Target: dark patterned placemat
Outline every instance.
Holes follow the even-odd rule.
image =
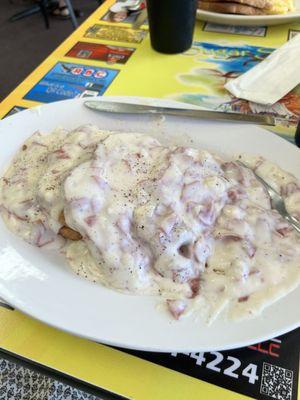
[[[22,366],[0,357],[0,400],[81,400],[101,400],[100,398],[73,387],[70,386]]]

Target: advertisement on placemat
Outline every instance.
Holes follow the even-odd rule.
[[[187,375],[259,400],[268,400],[272,399],[281,400],[297,400],[298,386],[300,337],[300,328],[285,335],[259,344],[239,349],[227,351],[223,351],[186,353],[155,353],[124,350],[128,353]]]
[[[69,57],[94,60],[106,62],[109,64],[115,64],[113,63],[121,64],[125,64],[136,49],[132,48],[114,46],[103,44],[92,43],[84,42],[78,42],[65,56]]]
[[[199,42],[194,42],[192,48],[182,55],[182,57],[192,57],[197,65],[187,73],[179,73],[176,79],[185,86],[197,86],[199,90],[198,93],[189,93],[188,89],[186,92],[172,97],[179,101],[190,103],[210,109],[225,112],[236,112],[244,114],[265,114],[275,116],[278,124],[284,127],[296,127],[300,116],[300,84],[276,103],[270,106],[262,105],[233,97],[224,87],[228,80],[233,79],[237,77],[256,65],[263,60],[275,50],[273,48],[261,47],[246,45],[221,45],[213,43]]]
[[[19,106],[15,106],[2,118],[5,118],[9,116],[13,115],[21,111],[27,109],[24,107]]]
[[[290,29],[288,35],[288,40],[292,39],[296,36],[300,34],[300,30],[298,30]]]
[[[130,23],[130,24],[134,23],[140,14],[142,10],[146,8],[146,1],[144,0],[133,1],[123,0],[117,0],[110,8],[108,12],[100,19],[102,20],[117,23],[121,22],[124,23]]]
[[[124,27],[108,25],[95,24],[86,31],[85,36],[87,38],[99,39],[106,40],[121,42],[136,43],[141,43],[147,34],[146,30],[132,29],[128,27]]]
[[[267,33],[267,27],[265,26],[248,26],[228,25],[218,24],[207,22],[203,25],[203,31],[207,32],[226,33],[224,34],[241,35],[259,37],[265,37]]]
[[[59,62],[25,95],[24,99],[46,103],[73,98],[92,97],[102,95],[117,75],[119,71],[117,70],[84,65]]]

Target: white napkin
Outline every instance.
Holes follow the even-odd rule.
[[[237,78],[233,79],[226,83],[225,88],[236,97],[265,105],[271,105],[275,103],[294,88],[300,83],[300,33],[278,49],[257,65]]]

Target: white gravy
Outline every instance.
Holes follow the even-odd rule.
[[[260,313],[265,307],[295,288],[300,282],[300,235],[270,207],[268,195],[251,171],[233,162],[226,162],[204,150],[174,146],[165,147],[155,139],[147,135],[103,132],[92,126],[85,126],[70,132],[59,130],[47,136],[36,133],[26,141],[1,180],[1,203],[2,215],[9,229],[28,242],[39,247],[59,247],[76,273],[90,280],[127,293],[159,295],[166,299],[169,310],[175,318],[193,311],[212,321],[221,311],[226,310],[230,318],[239,319]],[[289,212],[300,219],[300,185],[296,178],[260,157],[238,155],[238,157],[284,196]],[[62,225],[59,216],[63,212],[68,227],[80,233],[83,238],[78,241],[65,240],[58,234]]]

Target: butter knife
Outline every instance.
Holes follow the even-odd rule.
[[[275,126],[275,118],[267,115],[258,115],[254,114],[248,115],[235,113],[231,113],[207,110],[185,109],[178,108],[160,107],[149,105],[131,104],[111,101],[85,101],[84,104],[87,108],[98,111],[115,113],[136,114],[160,114],[195,118],[211,120],[218,120],[244,122],[262,125]]]

